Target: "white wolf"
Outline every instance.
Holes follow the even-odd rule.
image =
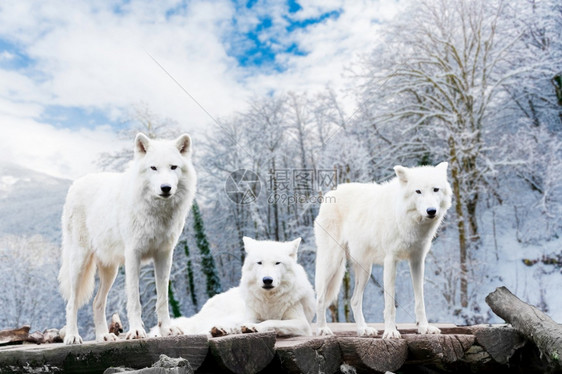
[[[139,269],[143,260],[154,260],[157,294],[157,316],[162,335],[179,334],[176,328],[171,327],[168,309],[168,286],[173,249],[182,231],[187,214],[192,204],[196,186],[196,176],[191,160],[191,138],[185,134],[174,140],[151,140],[143,134],[138,134],[135,140],[134,159],[130,168],[124,173],[104,173],[90,174],[75,181],[69,190],[62,215],[62,263],[59,275],[60,290],[67,301],[66,312],[66,334],[64,340],[65,344],[78,344],[82,342],[77,325],[77,312],[80,306],[89,300],[94,287],[94,275],[97,266],[100,280],[99,289],[93,303],[96,341],[115,340],[116,336],[108,331],[105,310],[107,295],[115,279],[120,265],[125,264],[128,321],[130,329],[126,337],[132,339],[146,337],[141,316],[141,308],[139,296]]]
[[[239,333],[245,329],[259,332],[274,331],[279,335],[311,335],[311,322],[314,316],[315,295],[311,284],[303,267],[297,263],[297,253],[301,238],[289,242],[257,241],[244,236],[243,240],[247,254],[242,270],[240,285],[225,292],[217,295],[208,300],[197,314],[189,318],[181,317],[173,320],[173,325],[181,329],[184,334],[207,334],[214,327],[223,333]]]
[[[355,274],[355,284],[351,304],[359,335],[376,335],[378,331],[366,325],[362,308],[364,290],[370,276],[372,264],[384,264],[384,314],[385,330],[382,338],[400,338],[395,322],[395,282],[397,261],[405,259],[409,261],[415,299],[415,312],[419,334],[440,333],[440,329],[429,325],[426,317],[423,292],[424,262],[434,236],[447,210],[451,205],[451,188],[447,180],[447,163],[443,162],[435,167],[427,166],[412,168],[395,166],[396,178],[382,184],[364,184],[354,183],[339,185],[337,189],[328,193],[325,199],[330,202],[322,204],[315,222],[315,233],[317,245],[316,278],[318,335],[332,335],[326,323],[325,309],[337,297],[345,268],[346,254],[350,260]]]

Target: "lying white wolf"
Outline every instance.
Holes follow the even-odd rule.
[[[372,264],[384,264],[384,312],[385,330],[382,338],[400,338],[395,322],[395,288],[396,266],[399,260],[409,260],[415,300],[415,312],[419,334],[440,333],[440,329],[429,325],[426,317],[423,292],[424,272],[424,262],[434,236],[447,210],[451,205],[451,188],[447,180],[447,163],[442,163],[433,168],[428,166],[412,168],[395,166],[396,178],[383,184],[363,184],[355,183],[339,185],[337,189],[326,194],[326,203],[321,205],[315,224],[315,233],[317,245],[316,273],[318,335],[331,335],[332,331],[327,327],[325,310],[331,302],[337,298],[345,268],[346,254],[350,260],[355,274],[355,284],[351,304],[359,335],[376,335],[378,331],[366,325],[362,308],[364,290],[370,276]]]
[[[101,173],[88,175],[75,181],[69,190],[62,215],[62,263],[59,275],[60,289],[67,302],[66,311],[66,327],[64,342],[68,344],[78,344],[83,342],[78,332],[77,315],[79,307],[88,301],[93,291],[95,270],[98,269],[100,284],[93,306],[96,340],[116,340],[116,336],[108,331],[105,310],[107,295],[115,279],[120,265],[125,264],[128,321],[129,325],[128,339],[142,338],[146,336],[141,317],[141,308],[139,294],[139,271],[142,261],[153,259],[156,279],[158,321],[162,335],[179,334],[178,330],[171,327],[168,309],[168,286],[173,250],[183,229],[185,219],[192,204],[196,186],[196,176],[191,160],[191,138],[186,134],[172,141],[151,140],[141,133],[135,138],[134,160],[130,168],[124,173]]]
[[[217,295],[208,300],[197,314],[189,318],[181,317],[173,320],[173,325],[181,329],[184,334],[208,334],[214,327],[223,333],[238,333],[245,329],[259,332],[274,331],[279,335],[311,335],[311,322],[314,315],[315,298],[313,289],[302,266],[297,263],[297,253],[301,238],[290,242],[257,241],[244,236],[243,240],[247,254],[242,270],[240,285],[225,292]]]

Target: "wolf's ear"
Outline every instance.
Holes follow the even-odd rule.
[[[302,239],[300,237],[290,242],[291,247],[290,256],[291,257],[296,259],[299,247],[300,244]]]
[[[135,141],[135,145],[134,152],[136,156],[143,156],[147,153],[148,147],[149,149],[150,140],[147,136],[142,133],[138,133],[136,136]]]
[[[244,247],[246,253],[249,253],[249,250],[252,245],[252,244],[256,241],[248,237],[245,236],[241,239],[243,239]]]
[[[176,139],[176,145],[180,153],[185,156],[191,153],[191,146],[192,144],[190,136],[188,134],[184,134],[182,135]]]
[[[398,165],[394,167],[394,170],[399,180],[402,184],[406,184],[408,181],[407,170],[408,169],[402,166]]]
[[[435,168],[436,168],[443,171],[445,173],[447,172],[448,166],[448,162],[442,162],[435,166]]]

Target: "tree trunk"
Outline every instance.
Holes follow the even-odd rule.
[[[486,302],[496,314],[507,322],[511,324],[527,338],[535,343],[538,348],[545,357],[549,364],[556,368],[562,368],[561,362],[562,350],[562,326],[557,323],[544,313],[539,310],[535,307],[525,303],[515,296],[505,287],[500,287],[486,297]]]
[[[463,208],[460,187],[461,183],[459,173],[458,161],[454,139],[451,136],[448,140],[451,160],[451,172],[453,183],[453,190],[455,202],[455,209],[457,216],[457,226],[459,238],[460,262],[460,267],[461,271],[460,276],[460,290],[461,306],[465,308],[468,306],[468,283],[467,278],[468,274],[467,263],[468,254],[467,247],[467,237],[465,225]]]

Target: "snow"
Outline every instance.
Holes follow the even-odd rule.
[[[6,197],[13,187],[19,180],[20,179],[9,175],[5,175],[5,176],[0,177],[0,198],[2,198]]]

